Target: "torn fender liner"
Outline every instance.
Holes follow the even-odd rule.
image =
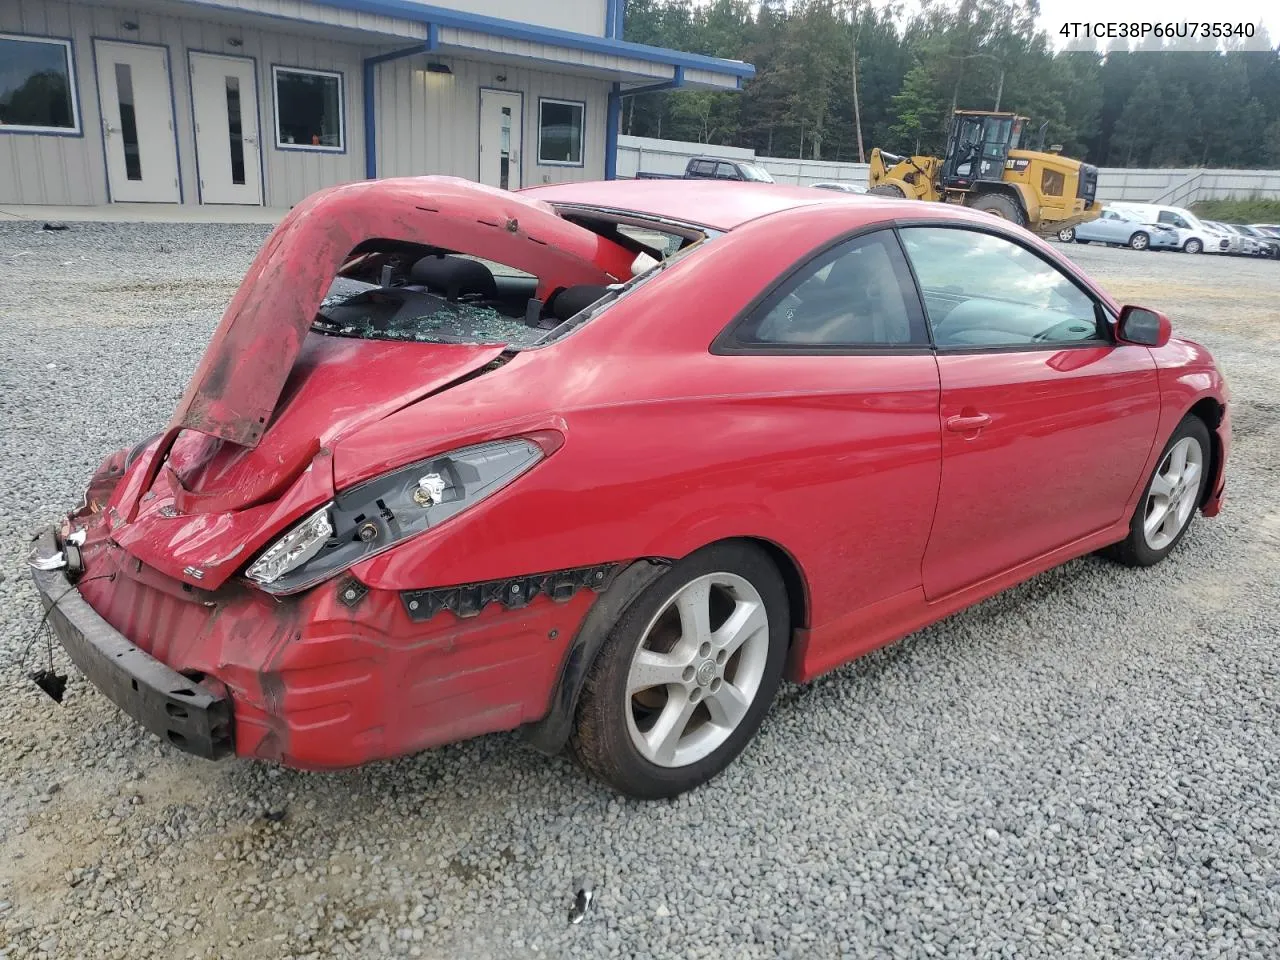
[[[535,275],[542,285],[606,284],[631,277],[627,265],[634,257],[621,246],[560,218],[547,203],[450,177],[418,177],[352,183],[317,192],[298,204],[269,237],[229,305],[167,429],[168,445],[181,429],[190,429],[252,448],[260,441],[308,330],[338,270],[358,245],[367,240],[390,239],[444,248],[499,262]]]
[[[643,559],[634,562],[615,574],[606,592],[594,601],[566,652],[546,715],[539,720],[521,727],[522,737],[536,749],[548,755],[555,755],[562,750],[570,735],[579,696],[589,668],[611,631],[634,601],[670,568],[670,561],[661,559]]]

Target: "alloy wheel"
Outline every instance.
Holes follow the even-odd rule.
[[[1072,242],[1075,237],[1075,232],[1073,228],[1064,228],[1058,232],[1057,236],[1060,242],[1067,243]]]
[[[723,744],[743,720],[759,692],[768,662],[770,639],[769,620],[765,604],[755,586],[740,576],[720,571],[691,580],[669,599],[650,621],[633,656],[627,676],[625,714],[632,743],[645,759],[661,767],[682,767],[705,758]]]
[[[1143,525],[1144,540],[1152,550],[1163,550],[1175,540],[1189,521],[1195,508],[1200,489],[1204,468],[1204,451],[1196,438],[1189,436],[1183,438],[1170,448],[1151,481],[1146,500]]]

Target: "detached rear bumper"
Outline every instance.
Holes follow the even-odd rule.
[[[230,698],[216,695],[140,649],[111,626],[87,603],[61,570],[31,570],[51,627],[66,651],[84,675],[117,706],[146,729],[183,750],[212,761],[231,755],[234,751]],[[53,556],[61,549],[52,527],[38,537],[33,548],[32,558]]]

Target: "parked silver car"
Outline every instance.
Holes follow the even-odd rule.
[[[1120,210],[1104,209],[1098,218],[1058,232],[1058,239],[1063,242],[1094,242],[1112,245],[1124,245],[1136,250],[1159,249],[1177,249],[1181,246],[1178,230],[1164,224],[1143,222],[1138,216]]]
[[[1201,222],[1209,229],[1218,235],[1227,238],[1228,245],[1224,252],[1230,255],[1256,256],[1258,251],[1258,245],[1255,239],[1240,231],[1235,225],[1214,221],[1205,220]]]
[[[1264,225],[1238,225],[1239,229],[1247,235],[1255,239],[1258,246],[1257,255],[1274,259],[1280,259],[1280,230],[1269,229]]]

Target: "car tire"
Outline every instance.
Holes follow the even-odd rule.
[[[1148,234],[1142,231],[1137,231],[1130,237],[1128,245],[1131,248],[1138,251],[1144,251],[1148,249],[1150,244],[1150,238]]]
[[[1200,254],[1203,250],[1203,243],[1199,240],[1195,238],[1189,238],[1183,246],[1183,252],[1190,254]]]
[[[1063,243],[1070,243],[1076,240],[1076,236],[1074,228],[1066,228],[1058,231],[1057,236],[1058,240]]]
[[[982,211],[1021,226],[1026,226],[1026,219],[1017,203],[1008,196],[998,193],[986,193],[977,197],[967,205],[973,209]]]
[[[1104,555],[1126,566],[1145,567],[1159,563],[1176,547],[1188,530],[1203,499],[1204,488],[1209,481],[1212,448],[1208,427],[1198,416],[1188,415],[1178,425],[1164,448],[1131,518],[1129,532],[1124,540],[1102,551]],[[1195,474],[1189,477],[1186,472],[1194,464]]]
[[[587,770],[625,795],[640,799],[670,798],[706,783],[731,763],[758,731],[782,679],[791,627],[787,591],[775,564],[759,546],[739,541],[729,541],[704,548],[673,564],[669,571],[645,589],[614,626],[587,673],[570,741],[572,751]],[[726,629],[740,620],[738,631]]]
[[[897,198],[905,198],[905,193],[901,188],[893,184],[882,184],[868,188],[867,193],[870,195]]]

